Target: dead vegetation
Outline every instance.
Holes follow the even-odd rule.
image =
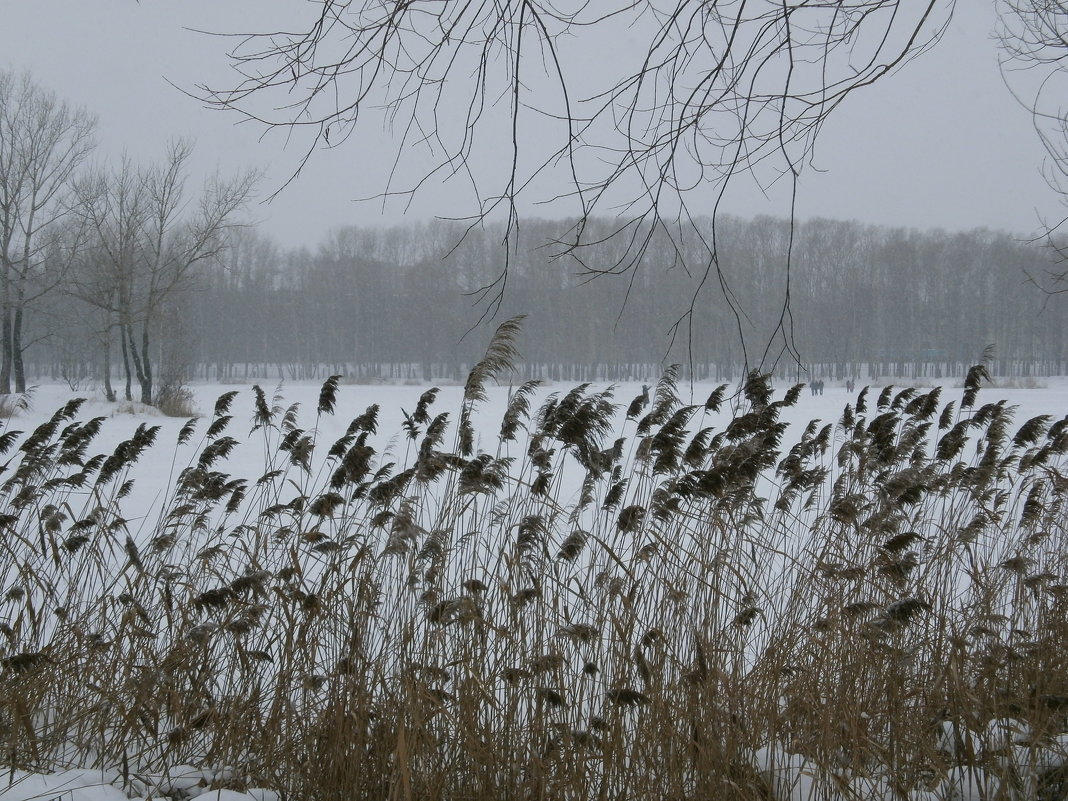
[[[939,389],[862,392],[835,425],[810,425],[793,441],[780,415],[801,389],[776,397],[766,377],[750,375],[730,424],[716,431],[704,419],[725,400],[722,388],[698,406],[683,404],[669,370],[646,398],[622,398],[581,385],[532,408],[532,384],[514,392],[492,448],[477,449],[474,422],[488,382],[511,365],[518,326],[503,327],[468,381],[457,413],[435,410],[436,391],[426,391],[404,425],[403,461],[385,462],[370,444],[379,410],[371,405],[336,442],[321,442],[298,416],[257,392],[252,419],[270,454],[261,476],[227,474],[236,391],[221,395],[209,419],[188,422],[179,440],[200,439],[199,455],[179,474],[151,532],[137,531],[123,518],[123,501],[158,430],[144,424],[112,453],[90,455],[100,420],[79,421],[75,400],[31,433],[3,433],[0,641],[0,742],[9,765],[30,770],[77,765],[114,767],[131,785],[174,764],[225,766],[225,783],[271,785],[292,799],[765,799],[781,791],[761,760],[774,748],[827,772],[829,787],[855,777],[881,777],[901,797],[929,788],[958,767],[985,771],[1022,799],[1064,778],[1053,772],[1026,774],[994,740],[968,737],[1010,717],[1025,727],[1010,748],[1034,749],[1065,732],[1068,709],[1068,593],[1064,505],[1068,418],[1015,421],[1004,402],[979,402],[982,366],[970,371],[961,398],[944,401]],[[323,385],[316,415],[334,413],[337,378]],[[564,491],[567,471],[582,477],[576,496]]]

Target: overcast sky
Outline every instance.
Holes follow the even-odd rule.
[[[850,98],[832,119],[818,145],[815,167],[802,180],[799,198],[800,216],[826,216],[888,225],[957,230],[986,226],[1026,235],[1036,230],[1040,217],[1057,218],[1060,207],[1040,174],[1044,155],[1026,112],[1011,98],[998,72],[992,0],[961,1],[947,35],[937,48],[893,76]],[[294,0],[185,0],[179,2],[116,0],[5,0],[0,28],[0,66],[30,71],[37,82],[97,114],[103,153],[114,157],[126,151],[139,160],[157,157],[170,136],[195,137],[199,169],[265,168],[264,196],[287,178],[301,153],[276,136],[261,140],[260,131],[224,113],[207,110],[167,82],[192,89],[196,83],[228,85],[226,40],[195,33],[188,28],[227,31],[280,27],[308,8]],[[315,245],[330,228],[348,224],[396,223],[404,219],[403,209],[352,201],[376,193],[382,158],[373,140],[318,154],[301,176],[271,203],[252,210],[268,234],[284,245]],[[785,213],[782,197],[765,198],[752,186],[732,193],[725,211],[745,216]],[[449,195],[429,189],[407,212],[412,220],[457,213]]]

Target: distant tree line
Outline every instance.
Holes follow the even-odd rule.
[[[1065,302],[1041,293],[1029,278],[1050,270],[1050,251],[986,229],[960,233],[909,230],[827,220],[798,223],[765,218],[719,220],[720,262],[740,316],[724,301],[721,287],[698,288],[699,276],[688,273],[671,243],[653,239],[638,271],[608,276],[628,245],[615,237],[585,251],[581,262],[523,242],[545,243],[569,221],[530,221],[510,260],[509,284],[498,317],[525,314],[521,347],[527,376],[566,381],[647,379],[668,363],[681,362],[699,378],[733,380],[746,367],[762,366],[796,378],[901,375],[932,378],[960,374],[993,343],[995,373],[1021,375],[1064,373],[1068,367]],[[185,379],[232,381],[313,379],[339,372],[351,380],[459,380],[480,354],[485,338],[478,329],[465,336],[479,318],[478,293],[500,273],[500,231],[491,226],[468,232],[458,225],[435,221],[391,228],[348,227],[332,231],[316,249],[284,250],[252,228],[232,228],[213,257],[191,266],[183,284],[156,304],[149,357],[167,374]],[[101,309],[78,283],[50,296],[52,307],[39,320],[28,358],[39,375],[102,382],[115,367],[101,347]],[[783,306],[786,259],[789,263],[789,309]],[[774,335],[786,313],[788,338]]]
[[[0,70],[0,395],[26,390],[29,379],[65,379],[74,387],[99,384],[107,395],[163,405],[188,380],[320,379],[337,372],[352,380],[461,381],[486,340],[479,323],[525,313],[522,342],[524,376],[563,381],[650,379],[668,363],[681,363],[697,377],[731,381],[748,368],[774,369],[799,379],[960,374],[994,344],[993,372],[1018,375],[1068,373],[1064,298],[1040,291],[1043,279],[1060,277],[1056,248],[1037,247],[1002,233],[981,230],[962,233],[893,229],[850,222],[718,218],[697,218],[666,232],[661,222],[633,223],[620,232],[620,219],[507,220],[471,227],[440,221],[389,228],[347,227],[334,230],[313,248],[284,250],[244,220],[257,180],[255,172],[210,176],[199,189],[190,185],[192,147],[181,139],[169,142],[156,162],[96,159],[95,119],[22,75]],[[579,246],[567,236],[580,223],[585,234]]]

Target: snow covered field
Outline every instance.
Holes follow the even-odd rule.
[[[153,410],[108,403],[90,393],[75,419],[83,421],[96,417],[103,418],[88,454],[109,453],[134,434],[140,424],[160,427],[154,443],[141,456],[128,475],[135,481],[122,501],[124,528],[134,546],[123,549],[120,537],[113,550],[114,595],[118,595],[122,581],[135,586],[136,581],[128,578],[131,563],[138,563],[138,569],[150,573],[150,568],[141,568],[139,562],[163,529],[169,526],[183,470],[198,463],[205,446],[221,439],[223,430],[209,433],[209,425],[226,415],[215,413],[216,398],[223,393],[236,392],[226,414],[233,416],[224,433],[236,441],[214,467],[248,480],[249,484],[277,469],[288,493],[315,495],[325,488],[339,457],[326,457],[329,445],[346,437],[351,421],[364,413],[373,404],[380,406],[375,426],[365,426],[366,442],[377,451],[371,471],[388,462],[395,462],[399,467],[414,464],[430,452],[420,446],[435,415],[446,411],[453,426],[462,415],[464,388],[442,387],[411,438],[404,426],[413,427],[412,417],[428,388],[411,386],[341,386],[337,389],[334,414],[316,414],[320,399],[320,386],[291,385],[264,388],[268,405],[277,409],[274,416],[276,425],[293,409],[289,424],[277,429],[256,425],[256,398],[251,388],[208,385],[193,387],[196,406],[203,417],[190,435],[186,419],[165,418]],[[925,782],[913,781],[907,791],[883,773],[859,770],[855,764],[835,772],[772,742],[753,752],[753,768],[766,777],[778,799],[830,798],[913,799],[969,800],[991,798],[1003,776],[1010,774],[1018,778],[1015,798],[1036,798],[1040,771],[1048,771],[1064,763],[1067,742],[1064,732],[1033,731],[1031,726],[1005,716],[991,721],[961,721],[951,717],[937,726],[940,754],[966,748],[969,757],[982,756],[984,768],[950,769],[940,782],[936,776]],[[115,764],[102,771],[87,771],[81,764],[49,774],[13,771],[6,774],[0,793],[0,801],[61,800],[66,801],[116,801],[121,798],[187,798],[196,796],[223,801],[267,801],[276,797],[273,789],[252,788],[240,793],[224,786],[247,786],[243,778],[224,766],[185,765],[178,762],[160,767],[158,758],[153,768],[122,770]],[[722,592],[752,599],[740,613],[732,595],[730,608],[734,622],[724,624],[724,632],[756,632],[739,653],[749,654],[776,642],[789,622],[790,611],[799,603],[793,579],[802,575],[796,566],[802,562],[806,576],[820,569],[828,576],[836,570],[844,574],[846,567],[832,565],[829,556],[844,553],[825,543],[818,546],[795,540],[768,548],[778,555],[754,567],[752,576],[773,574],[780,570],[790,578],[779,585],[762,586],[739,578],[723,579]],[[846,405],[856,403],[857,393],[849,394],[842,385],[828,383],[823,395],[813,396],[806,387],[793,405],[777,409],[787,427],[779,447],[784,455],[801,439],[810,420],[833,426],[825,457],[816,456],[813,463],[827,466],[833,478],[843,462],[835,468],[835,454],[849,436],[839,425]],[[974,562],[965,566],[954,558],[939,562],[929,549],[921,554],[946,574],[908,574],[908,581],[897,581],[891,570],[898,565],[887,557],[897,555],[896,549],[875,547],[872,563],[893,580],[886,586],[899,589],[902,600],[921,599],[925,604],[937,606],[932,588],[953,586],[953,575],[985,575],[1014,554],[1019,540],[1008,537],[992,543],[995,555],[988,560],[994,568],[976,568],[970,543],[964,547]],[[487,452],[486,473],[497,458],[521,471],[523,486],[533,486],[536,471],[524,465],[531,446],[522,435],[514,441],[499,441],[498,432],[514,395],[515,387],[495,386],[487,388],[487,399],[475,409],[473,453]],[[1026,421],[1039,415],[1050,415],[1050,424],[1068,414],[1068,378],[1046,379],[1046,386],[1031,389],[982,387],[977,405],[1003,400],[1016,409],[1013,422],[1007,425],[1009,437]],[[609,518],[599,511],[574,511],[574,518],[597,537],[603,531],[629,533],[623,521],[627,508],[653,509],[657,487],[663,487],[663,474],[681,475],[680,470],[651,471],[635,473]],[[615,437],[624,437],[622,461],[642,460],[637,419],[624,420],[627,406],[644,393],[641,384],[615,386],[612,399],[619,406],[606,429],[602,446],[611,446]],[[713,385],[699,385],[691,389],[680,385],[681,403],[698,406],[687,419],[686,430],[691,435],[707,427],[718,433],[731,425],[733,388],[729,388],[719,412],[704,408],[705,401],[717,388]],[[584,506],[583,495],[591,489],[584,481],[589,472],[574,461],[562,464],[558,455],[552,471],[552,489],[544,503],[545,508],[573,509]],[[72,398],[67,387],[43,386],[34,390],[31,408],[9,420],[4,431],[21,430],[29,432],[47,421],[54,411]],[[813,538],[839,518],[822,507],[833,497],[829,490],[813,489],[810,502],[787,510],[799,529],[813,532]],[[530,518],[530,500],[523,509],[508,509],[505,488],[505,509],[478,510],[478,497],[495,497],[484,488],[471,492],[467,505],[454,513],[457,521],[483,525],[497,513],[518,521],[521,537],[523,521]],[[609,548],[625,575],[638,576],[637,564],[649,561],[642,542],[636,536],[622,547],[613,540]],[[92,491],[74,489],[67,497],[62,526],[87,517],[101,501]],[[434,523],[445,514],[453,496],[443,492],[423,507],[414,525],[422,537],[433,531]],[[461,559],[459,571],[479,570],[481,575],[495,575],[502,583],[511,568],[494,562],[492,557],[475,555]],[[532,416],[554,392],[561,398],[574,388],[567,386],[543,386],[534,391],[529,402]],[[473,590],[466,596],[443,601],[435,607],[446,622],[463,619],[465,607],[455,602],[478,594]],[[292,447],[306,431],[318,444],[303,469]],[[561,627],[574,633],[576,653],[591,646],[589,637],[578,630],[565,609],[560,619]],[[930,508],[909,520],[930,544],[936,537],[920,525],[930,521],[936,528],[939,520],[927,521],[940,502],[932,500]],[[342,524],[330,526],[330,515],[323,515],[321,527],[326,543],[346,543]],[[740,528],[782,537],[774,525],[755,518],[737,521]],[[0,608],[0,617],[15,625],[17,600],[8,597]],[[321,548],[321,540],[308,540],[315,546],[323,573],[330,573],[329,550]],[[1048,559],[1043,568],[1064,567],[1056,554],[1064,551],[1063,541],[1054,551],[1054,557],[1028,555],[1028,559]],[[872,388],[867,394],[868,418],[873,421],[878,415],[873,407],[882,388]],[[769,489],[784,482],[783,476],[772,481],[773,468],[763,470],[761,482]],[[588,603],[592,609],[600,609],[612,595],[608,594],[575,605],[576,611]],[[887,604],[882,617],[873,618],[870,623],[890,625],[895,604]],[[960,398],[962,388],[945,386],[941,403]],[[906,635],[891,625],[894,648],[905,649]],[[569,726],[581,723],[578,710],[584,705],[576,701],[571,706],[576,717],[561,717]],[[452,427],[440,440],[440,447],[449,451],[454,436]],[[669,568],[672,575],[690,576],[690,568],[682,564]],[[722,563],[724,549],[709,555],[705,566]],[[1038,574],[1038,565],[1020,571],[1021,579],[1031,579]],[[292,430],[300,433],[290,438],[290,447],[279,450],[279,442]],[[698,522],[686,522],[679,531],[702,532]],[[657,539],[658,524],[648,524],[654,540],[646,545],[666,545]],[[973,447],[961,454],[962,463],[979,457]],[[604,626],[619,625],[620,618],[605,612]],[[684,551],[687,558],[698,558],[706,545]],[[608,387],[588,387],[584,396],[593,398]],[[743,671],[755,672],[760,663],[747,661]],[[249,558],[268,558],[268,552],[250,551]],[[11,583],[14,563],[5,567],[3,573]],[[781,398],[788,386],[776,386],[774,398]],[[604,488],[598,489],[598,504],[605,499],[608,479]],[[1065,575],[1057,575],[1042,582],[1065,582]],[[1010,499],[999,500],[1006,508],[1017,510]],[[948,607],[958,602],[969,608],[964,599],[954,596]],[[392,630],[384,623],[380,635],[387,638]],[[405,611],[423,607],[398,602]],[[189,586],[202,591],[206,586],[202,580]],[[935,448],[934,440],[924,447],[930,456]],[[815,578],[804,578],[813,582],[813,591],[822,586]],[[637,656],[624,655],[624,659],[641,664]],[[660,670],[671,670],[661,655]],[[189,530],[207,530],[211,524],[202,524]],[[776,628],[776,615],[782,615],[782,628]],[[463,646],[460,635],[450,648]],[[1021,619],[1006,622],[1024,628]],[[755,611],[739,623],[749,607]],[[916,395],[930,392],[930,388],[921,388]],[[186,551],[196,551],[192,544],[186,543]],[[264,486],[281,487],[270,480]],[[663,430],[665,419],[655,424]],[[995,592],[1004,591],[1003,580]],[[252,499],[256,490],[251,488],[248,498]],[[620,685],[608,692],[620,693]],[[916,647],[927,648],[923,639]],[[779,521],[769,510],[768,518]],[[899,411],[911,397],[899,404]],[[1047,794],[1048,799],[1064,797]],[[723,669],[731,669],[729,659]],[[310,567],[307,576],[316,575]],[[750,625],[755,614],[758,623]]]
[[[161,428],[154,447],[138,466],[134,502],[124,507],[139,514],[130,523],[152,526],[152,513],[165,498],[173,478],[197,452],[206,423],[201,422],[197,434],[182,446],[175,444],[187,418],[167,418],[153,408],[124,402],[107,403],[100,391],[74,392],[59,384],[32,387],[31,408],[6,421],[4,429],[31,431],[72,398],[85,397],[78,419],[105,418],[96,442],[98,451],[113,448],[143,423]],[[263,386],[268,402],[285,410],[297,403],[300,426],[317,429],[319,442],[331,443],[344,434],[349,422],[375,403],[379,406],[377,433],[371,440],[378,451],[392,454],[391,458],[403,459],[407,445],[403,432],[404,412],[413,412],[422,393],[431,387],[390,385],[340,385],[334,415],[315,416],[321,385],[287,383]],[[197,416],[209,419],[218,396],[237,391],[229,411],[235,419],[227,433],[240,441],[227,458],[228,469],[237,476],[255,476],[265,465],[264,438],[248,432],[254,427],[254,395],[250,386],[199,384],[191,387]],[[983,386],[981,402],[1004,400],[1013,409],[1017,424],[1044,413],[1058,418],[1068,414],[1068,376],[1040,379],[1036,388],[999,387],[997,383]],[[850,395],[842,382],[828,383],[823,394],[813,396],[806,386],[794,406],[782,409],[781,419],[797,434],[812,420],[834,424],[840,420],[846,404],[854,403],[863,385]],[[514,387],[498,386],[488,389],[488,400],[479,406],[478,419],[482,424],[478,449],[495,450],[497,431]],[[612,388],[619,409],[615,419],[621,425],[627,405],[644,391],[642,383],[590,385],[590,393]],[[463,386],[442,386],[432,410],[449,412],[454,422],[463,397]],[[730,396],[737,388],[732,386],[720,413],[704,412],[692,426],[723,427],[732,414]],[[700,405],[719,385],[711,382],[679,386],[684,402]],[[550,394],[566,394],[574,385],[546,383],[535,392],[531,405],[535,411]],[[908,381],[897,386],[890,379],[868,389],[869,404],[886,385],[901,389],[914,385]],[[959,399],[960,383],[945,382],[943,386],[943,401]],[[781,396],[792,384],[779,381],[775,391]],[[936,385],[921,384],[922,392]],[[567,486],[568,491],[577,491],[577,484]]]

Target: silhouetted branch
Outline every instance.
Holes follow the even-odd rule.
[[[1044,172],[1048,185],[1061,196],[1063,202],[1068,206],[1068,114],[1062,100],[1068,81],[1065,60],[1068,56],[1068,4],[1062,0],[998,0],[999,24],[997,33],[1003,52],[1000,64],[1006,84],[1019,103],[1031,113],[1034,128],[1047,155]],[[1054,253],[1059,263],[1068,262],[1068,247],[1060,234],[1068,218],[1064,217],[1054,221],[1042,220],[1043,233],[1040,238]],[[1068,281],[1068,270],[1050,270],[1043,279],[1029,273],[1028,278],[1034,285],[1051,294],[1068,292],[1063,285]]]
[[[517,239],[523,203],[552,203],[557,216],[575,216],[576,224],[559,243],[558,256],[574,258],[588,276],[636,273],[652,242],[666,240],[682,254],[681,231],[692,237],[692,216],[720,210],[728,187],[744,173],[765,187],[781,179],[796,181],[827,118],[851,93],[876,82],[937,41],[953,9],[954,0],[775,0],[711,2],[705,0],[582,2],[511,0],[491,3],[418,0],[392,3],[321,0],[301,30],[238,35],[229,56],[241,79],[231,88],[199,87],[200,96],[214,107],[235,111],[268,129],[282,129],[302,146],[298,172],[319,147],[337,147],[376,122],[394,133],[394,161],[378,197],[411,199],[431,178],[447,183],[460,179],[475,199],[471,211],[442,215],[478,224],[489,218],[506,219],[505,255]],[[714,283],[730,302],[743,340],[745,324],[717,250],[714,229],[701,264],[680,264],[699,277],[693,304],[671,329],[675,332],[698,311],[699,292]],[[611,216],[630,245],[617,261],[605,265],[586,257],[596,249],[586,230],[593,216]],[[508,256],[500,276],[475,294],[493,317],[507,288]],[[780,335],[791,353],[787,281]],[[412,159],[430,158],[412,179]],[[590,64],[595,49],[612,63]]]

